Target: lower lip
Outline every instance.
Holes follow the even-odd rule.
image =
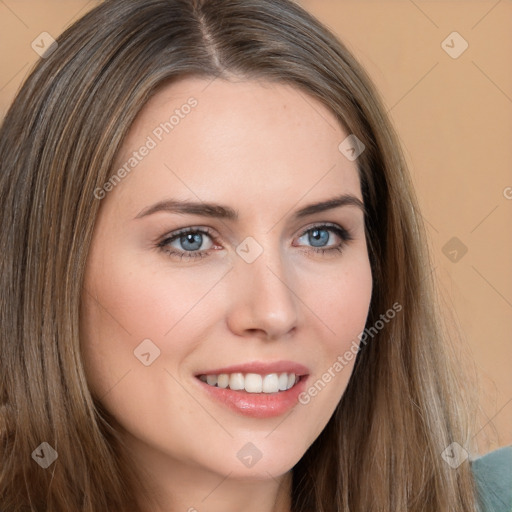
[[[196,379],[208,395],[215,400],[223,404],[233,410],[246,416],[257,418],[267,418],[279,416],[285,413],[298,403],[298,397],[304,391],[306,381],[308,376],[305,375],[291,388],[285,391],[281,391],[274,393],[249,393],[245,391],[236,391],[225,388],[220,388],[215,386],[211,386],[197,378]]]

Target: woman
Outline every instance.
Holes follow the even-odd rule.
[[[0,151],[1,240],[4,253],[1,263],[2,454],[0,508],[4,511],[230,511],[285,512],[369,510],[476,511],[484,503],[470,464],[470,400],[460,392],[465,385],[452,360],[449,341],[437,310],[423,228],[411,182],[392,128],[370,80],[342,43],[297,5],[285,0],[108,0],[69,28],[27,79],[2,124]]]

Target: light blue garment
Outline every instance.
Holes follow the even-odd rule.
[[[471,461],[471,466],[477,488],[480,504],[480,508],[481,512],[512,512],[512,445],[510,445],[496,450],[476,458]]]

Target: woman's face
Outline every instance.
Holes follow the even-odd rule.
[[[284,474],[294,466],[327,424],[347,385],[354,363],[359,334],[363,331],[371,297],[372,279],[365,238],[362,198],[356,160],[348,159],[338,146],[350,135],[341,129],[332,113],[315,99],[287,85],[253,81],[235,82],[185,78],[163,89],[150,100],[133,125],[119,155],[110,182],[96,192],[101,207],[86,268],[81,324],[83,352],[90,389],[122,426],[133,455],[152,472],[207,472],[239,478],[268,478]]]

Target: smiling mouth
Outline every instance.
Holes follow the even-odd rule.
[[[198,375],[197,378],[210,386],[215,387],[250,393],[277,393],[289,390],[299,382],[303,376],[298,375],[294,373],[272,373],[263,375],[255,373],[227,373],[204,375]]]

